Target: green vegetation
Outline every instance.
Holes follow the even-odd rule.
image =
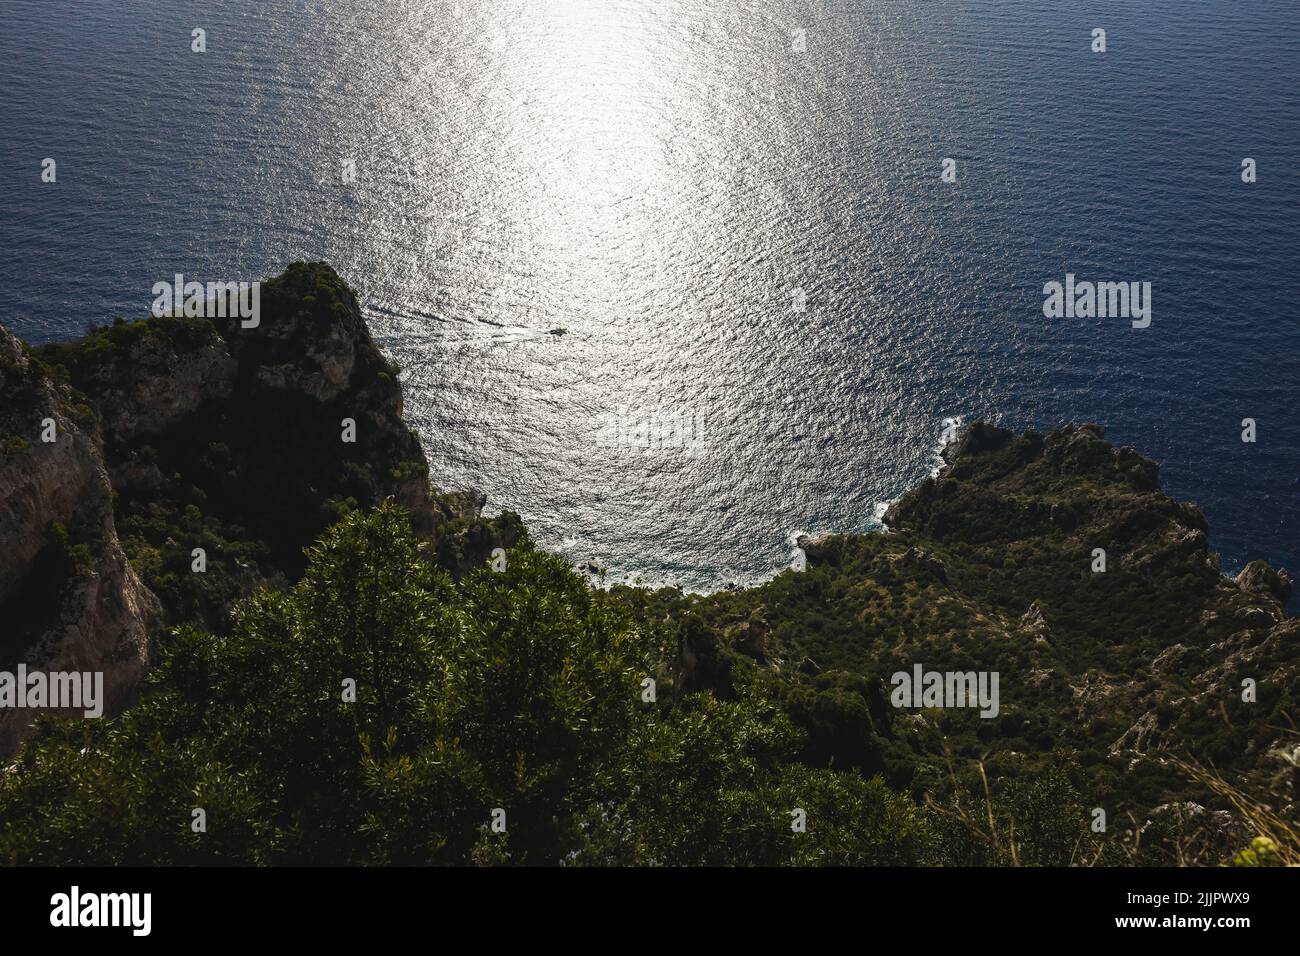
[[[212,324],[204,318],[166,317],[150,317],[130,323],[118,317],[111,325],[91,328],[83,338],[71,341],[46,344],[32,353],[50,378],[56,381],[83,381],[104,367],[118,364],[124,355],[141,348],[159,351],[183,351],[203,344],[211,334]]]
[[[976,422],[950,452],[948,471],[910,491],[887,515],[890,532],[805,541],[808,567],[747,590],[692,596],[675,589],[595,588],[558,558],[534,550],[517,515],[483,520],[481,495],[432,492],[419,442],[402,421],[397,370],[372,346],[353,293],[326,265],[297,263],[263,287],[261,334],[244,337],[229,323],[157,318],[92,330],[84,340],[23,352],[13,340],[0,373],[0,462],[38,456],[31,422],[62,413],[87,436],[101,427],[121,547],[165,610],[155,666],[138,703],[112,721],[44,719],[0,779],[0,861],[13,863],[602,864],[1285,865],[1299,863],[1300,621],[1285,616],[1290,580],[1257,562],[1236,582],[1222,578],[1199,510],[1161,495],[1156,464],[1106,442],[1096,425],[1019,436]],[[63,601],[94,574],[91,544],[57,524],[3,608],[8,661],[56,626]],[[919,664],[928,671],[1000,674],[1000,709],[992,720],[962,707],[897,708],[889,698],[891,676]],[[339,441],[341,419],[358,423],[356,443]],[[498,546],[509,552],[504,572],[486,563]],[[193,549],[206,552],[206,573],[192,572]],[[196,807],[206,812],[206,831],[190,828]],[[497,807],[507,815],[504,832],[490,826]]]
[[[1205,521],[1198,511],[1159,494],[1154,465],[1127,450],[1111,448],[1094,427],[1023,437],[977,426],[942,480],[924,482],[890,513],[892,533],[834,536],[809,544],[807,571],[782,573],[763,587],[694,597],[675,591],[616,591],[639,615],[678,624],[695,662],[689,685],[726,697],[737,673],[752,665],[805,736],[799,758],[813,765],[880,773],[889,786],[950,813],[966,830],[989,814],[956,810],[1012,799],[1023,806],[1041,780],[1055,779],[1083,797],[1053,827],[1100,808],[1108,814],[1111,837],[1131,842],[1111,845],[1095,861],[1220,862],[1250,840],[1214,815],[1221,810],[1243,819],[1237,800],[1170,757],[1206,762],[1285,818],[1297,815],[1296,775],[1276,754],[1300,741],[1300,629],[1285,621],[1276,599],[1226,582],[1205,546]],[[995,672],[1001,676],[1001,711],[989,721],[966,709],[895,710],[887,700],[889,676],[917,664],[936,671]],[[973,862],[1043,861],[1040,848],[1051,845],[1057,862],[1093,860],[1082,851],[1020,831],[1021,849],[1008,839],[1010,816],[993,829],[982,825]],[[1169,811],[1188,803],[1209,811],[1172,822]],[[1110,562],[1104,573],[1092,572],[1093,548],[1106,548]],[[1244,678],[1255,681],[1255,700],[1242,700]]]
[[[113,480],[115,521],[122,547],[148,587],[160,598],[167,625],[195,622],[219,634],[229,630],[231,605],[265,581],[279,586],[297,580],[304,568],[303,548],[346,513],[374,506],[407,485],[428,487],[428,468],[417,439],[400,418],[401,393],[390,364],[372,344],[351,289],[332,269],[321,264],[294,263],[280,276],[263,284],[260,334],[250,336],[235,320],[157,317],[93,328],[81,340],[50,344],[27,353],[35,371],[50,381],[70,382],[74,398],[87,397],[110,421],[125,420],[131,429],[105,428],[104,455]],[[160,392],[193,411],[169,419]],[[465,544],[447,536],[443,550],[450,559],[464,558]],[[339,440],[344,418],[358,422],[354,443]],[[93,425],[94,411],[79,403],[64,410]],[[271,368],[291,377],[272,387],[259,380]],[[205,552],[206,572],[192,573],[195,548]],[[326,370],[351,369],[345,381],[327,380]],[[206,378],[194,382],[176,369],[193,369]],[[139,388],[149,378],[160,384],[151,390]]]
[[[30,448],[30,443],[26,438],[21,435],[13,434],[0,435],[0,457],[11,456],[16,456]]]
[[[11,863],[673,863],[924,863],[945,858],[931,815],[877,780],[800,763],[801,735],[779,706],[744,678],[726,702],[707,692],[646,702],[641,681],[668,666],[673,634],[645,624],[553,556],[518,547],[505,573],[479,569],[458,586],[436,568],[399,508],[386,505],[342,519],[311,552],[305,576],[289,593],[260,592],[240,605],[232,634],[222,638],[188,627],[173,641],[139,704],[112,723],[46,719],[0,783],[0,858]],[[792,831],[792,809],[807,811],[807,833]],[[506,832],[490,830],[493,808],[506,810]],[[206,833],[192,832],[192,809],[206,811]],[[345,702],[343,687],[356,680],[356,702]]]
[[[415,535],[401,509],[386,503],[371,513],[351,512],[310,549],[305,574],[287,593],[263,590],[241,602],[225,638],[188,626],[175,635],[138,704],[114,722],[45,717],[0,784],[0,860],[10,863],[181,864],[750,864],[1051,865],[1168,861],[1156,846],[1140,852],[1089,832],[1089,813],[1065,759],[1034,770],[1007,756],[988,764],[937,753],[949,776],[945,795],[919,800],[890,787],[879,771],[896,741],[873,682],[847,672],[784,676],[743,655],[734,656],[718,689],[687,690],[676,664],[679,641],[699,641],[699,620],[677,625],[637,604],[663,595],[600,592],[556,557],[519,545],[501,574],[482,566],[458,584],[437,567],[432,543]],[[1253,842],[1238,861],[1256,866],[1281,859],[1272,843]],[[490,826],[496,808],[505,810],[505,832]],[[796,808],[806,813],[806,833],[792,828]],[[205,832],[192,829],[195,808],[205,811]],[[648,700],[646,677],[656,680],[656,700]]]

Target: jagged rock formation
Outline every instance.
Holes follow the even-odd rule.
[[[42,361],[65,376],[103,423],[105,463],[116,495],[117,518],[126,553],[162,602],[168,625],[195,619],[220,630],[231,602],[265,581],[275,584],[293,579],[302,568],[302,549],[347,507],[366,507],[392,496],[409,510],[417,528],[429,534],[444,518],[429,489],[426,461],[417,439],[402,420],[402,391],[365,327],[355,295],[328,266],[295,263],[282,275],[263,284],[259,325],[244,329],[238,319],[154,318],[92,330],[84,339],[40,348]],[[194,570],[194,560],[206,563],[202,575]]]
[[[238,426],[247,431],[277,430],[276,439],[290,437],[276,419],[287,415],[294,427],[307,427],[312,447],[347,451],[339,437],[343,417],[358,421],[356,445],[365,452],[364,465],[376,471],[372,493],[393,496],[430,527],[437,519],[427,482],[403,471],[427,470],[417,438],[402,421],[402,392],[388,364],[371,340],[354,293],[327,265],[295,263],[282,275],[263,284],[260,325],[243,329],[238,319],[163,318],[98,329],[82,340],[45,347],[44,358],[67,368],[72,382],[101,414],[113,466],[128,468],[139,461],[139,449],[164,443],[170,433],[198,424],[220,426],[203,437],[209,442],[241,438],[228,421],[210,422],[198,413],[215,408],[238,418]]]
[[[1091,633],[1100,645],[1117,644],[1126,653],[1097,655],[1115,662],[1107,671],[1093,670],[1074,690],[1084,722],[1122,715],[1132,723],[1109,744],[1111,752],[1143,754],[1174,748],[1196,749],[1206,725],[1217,720],[1232,728],[1234,742],[1212,754],[1218,763],[1281,743],[1245,729],[1266,724],[1300,689],[1300,623],[1284,615],[1291,579],[1260,561],[1251,562],[1234,581],[1220,575],[1218,556],[1208,551],[1208,522],[1196,506],[1175,501],[1158,490],[1158,466],[1130,449],[1112,447],[1098,425],[1070,426],[1054,434],[1018,436],[982,423],[973,426],[949,457],[945,473],[913,490],[889,511],[885,520],[897,531],[923,534],[990,568],[985,573],[1024,599],[1033,597],[1035,630],[1042,632],[1053,618],[1078,655],[1096,651],[1084,642]],[[1255,680],[1259,695],[1255,703],[1241,700],[1244,680]],[[1105,551],[1106,571],[1093,570],[1098,547]],[[994,541],[1003,554],[1001,570],[988,546]],[[998,523],[980,516],[1004,515]]]
[[[198,410],[206,402],[230,399],[238,367],[225,341],[214,326],[203,320],[169,322],[125,324],[77,343],[50,347],[44,350],[51,358],[67,360],[78,390],[92,399],[101,421],[106,442],[124,445],[145,436],[161,434]]]
[[[1292,593],[1292,581],[1285,569],[1276,571],[1269,567],[1266,562],[1256,560],[1247,564],[1234,580],[1238,586],[1249,593],[1271,597],[1280,607],[1284,609]]]
[[[40,671],[103,671],[106,710],[116,712],[128,701],[149,660],[152,630],[159,613],[158,603],[128,562],[116,535],[108,476],[103,463],[99,427],[91,410],[76,402],[70,390],[51,381],[17,338],[0,326],[0,543],[0,669],[12,672],[20,661]],[[0,753],[11,749],[28,729],[35,711],[0,709]]]
[[[8,661],[105,671],[114,705],[130,698],[162,626],[197,621],[219,632],[234,600],[264,583],[280,586],[301,572],[304,548],[347,507],[370,507],[390,497],[406,508],[416,529],[434,539],[430,551],[457,576],[524,534],[513,514],[489,521],[479,517],[485,500],[474,492],[435,496],[420,441],[403,421],[403,395],[394,371],[373,342],[352,291],[327,265],[294,263],[284,274],[262,285],[259,325],[244,329],[238,319],[158,318],[94,329],[84,339],[31,350],[0,328],[0,392],[4,398],[0,437],[0,601],[23,626],[7,628],[1,646]],[[54,419],[59,441],[40,443],[41,421]],[[13,745],[14,733],[6,737],[0,712],[0,749]],[[203,550],[204,573],[195,572],[196,548]]]

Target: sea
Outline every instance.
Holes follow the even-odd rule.
[[[606,578],[704,590],[759,582],[795,561],[797,534],[878,529],[883,507],[931,472],[952,425],[982,418],[1019,430],[1091,421],[1161,463],[1165,490],[1204,508],[1226,572],[1258,557],[1300,572],[1300,82],[1300,3],[1290,0],[455,0],[0,0],[0,321],[34,343],[77,337],[92,323],[146,315],[159,280],[239,281],[269,277],[294,260],[327,260],[355,288],[377,343],[403,370],[407,416],[422,438],[438,487],[484,491],[490,511],[517,510],[538,542]],[[1149,290],[1145,321],[1117,298],[1100,314],[1047,314],[1045,289],[1068,280]]]

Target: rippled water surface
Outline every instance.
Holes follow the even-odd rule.
[[[1300,515],[1300,333],[1293,291],[1300,273],[1300,6],[1291,0],[1113,0],[1087,4],[1006,0],[861,0],[722,2],[691,0],[229,0],[219,3],[4,0],[0,21],[0,319],[34,341],[78,335],[89,321],[145,313],[152,284],[178,271],[204,280],[266,277],[293,259],[327,259],[356,287],[380,345],[407,370],[408,407],[442,487],[481,487],[495,507],[519,510],[542,543],[615,572],[700,587],[754,579],[788,563],[794,531],[872,528],[877,507],[926,474],[945,418],[987,416],[1018,428],[1092,419],[1163,463],[1167,490],[1204,506],[1229,567],[1258,555],[1294,567]],[[1042,285],[1069,272],[1091,279],[1151,281],[1155,312],[1147,330],[1120,319],[1044,319]],[[57,158],[58,183],[40,183],[40,161]],[[1242,418],[1258,420],[1259,442],[1240,442]],[[1092,28],[1107,29],[1108,52],[1089,51]],[[1259,182],[1241,183],[1240,162],[1256,159]],[[940,182],[942,158],[957,160],[957,183]],[[193,28],[206,29],[208,53],[190,52]]]

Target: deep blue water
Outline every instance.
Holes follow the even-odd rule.
[[[1020,0],[863,0],[720,2],[693,0],[228,0],[222,3],[1,0],[0,22],[0,319],[34,342],[79,335],[88,322],[145,314],[152,284],[179,271],[197,279],[259,279],[294,259],[328,259],[356,287],[381,346],[408,369],[408,413],[424,438],[438,485],[483,488],[494,506],[518,509],[539,539],[577,561],[701,588],[765,575],[789,562],[792,532],[873,528],[878,506],[927,474],[944,418],[986,416],[1020,429],[1088,419],[1162,463],[1166,490],[1203,506],[1229,570],[1256,556],[1297,569],[1300,343],[1294,291],[1300,271],[1300,5],[1291,0],[1112,0],[1085,4]],[[1153,322],[1139,331],[1123,319],[1045,319],[1042,285],[1069,272],[1087,280],[1152,282]],[[610,423],[621,419],[632,440],[610,446]],[[957,159],[957,183],[939,181],[942,158]],[[40,182],[42,158],[57,159],[57,183]],[[1244,417],[1258,420],[1258,442],[1239,440]],[[1089,50],[1092,28],[1107,30],[1107,53]],[[1242,158],[1257,160],[1258,182],[1241,182]],[[207,30],[207,53],[190,52],[193,28]],[[356,183],[343,183],[344,160],[356,162]]]

